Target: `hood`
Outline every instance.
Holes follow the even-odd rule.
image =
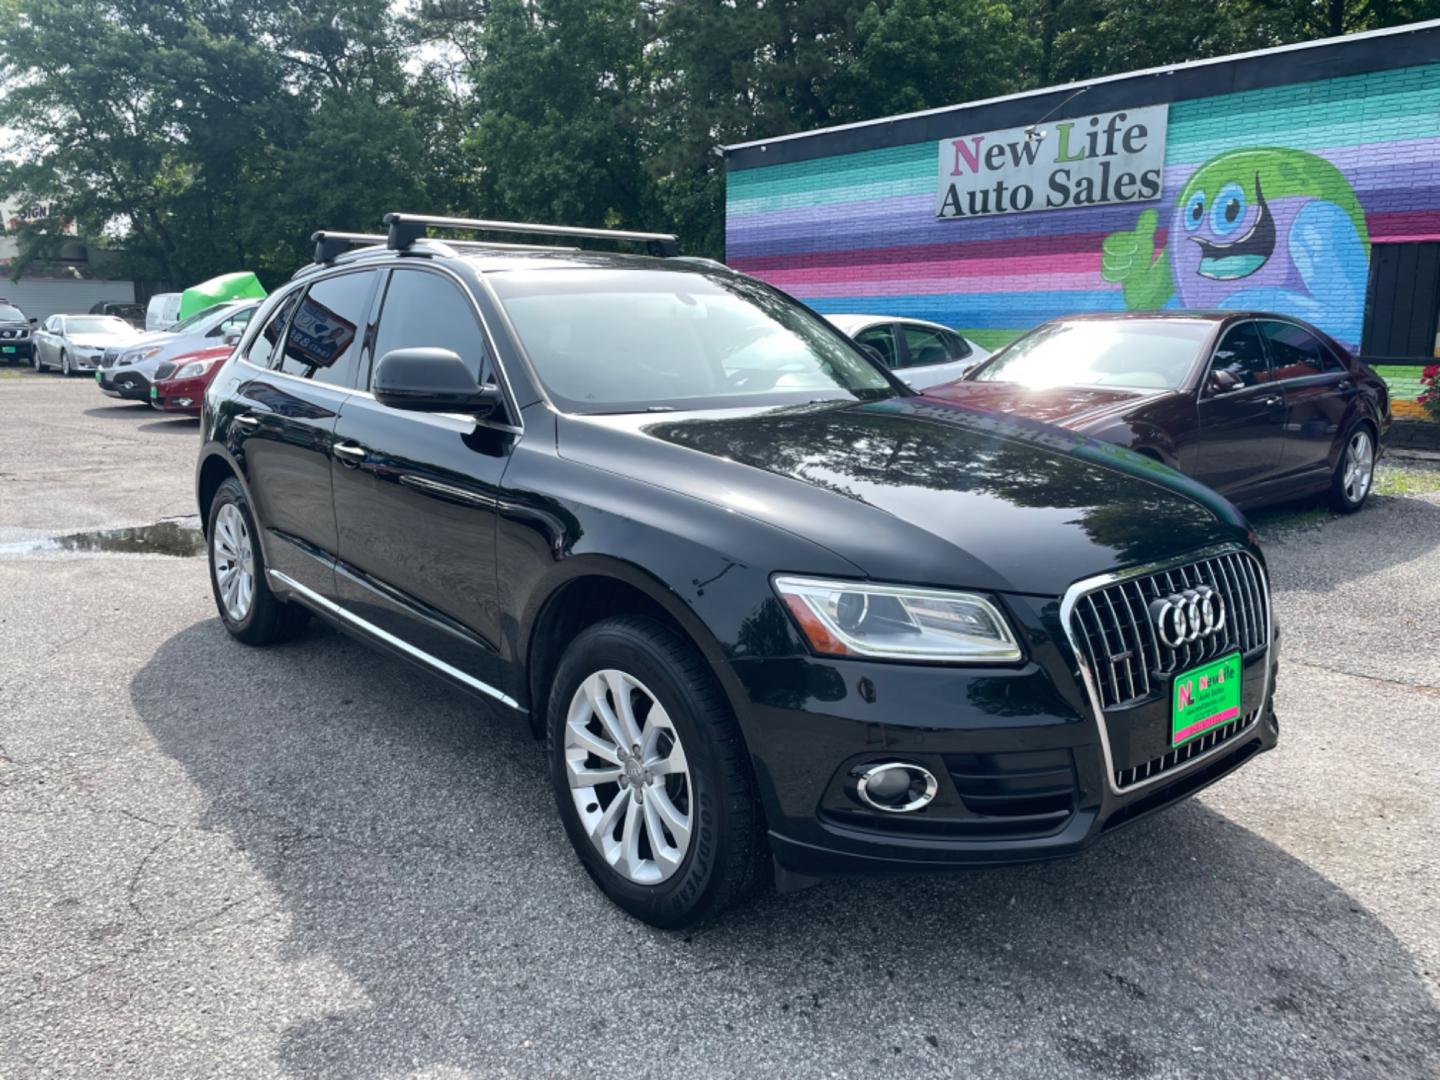
[[[1210,490],[1157,462],[1056,428],[917,396],[864,405],[826,403],[752,411],[586,417],[566,426],[561,435],[562,455],[663,486],[786,529],[841,555],[871,579],[1059,596],[1072,581],[1116,568],[1166,559],[1218,542],[1244,541],[1249,530],[1239,512]]]
[[[121,346],[127,349],[165,342],[177,336],[171,331],[152,331],[137,334],[133,337],[112,342],[111,344]]]
[[[77,334],[69,336],[69,341],[75,345],[86,348],[99,349],[113,347],[128,346],[139,339],[139,335],[117,332],[110,334]]]
[[[927,396],[994,413],[1013,414],[1035,420],[1077,429],[1104,416],[1119,413],[1170,394],[1175,391],[1106,387],[1080,387],[1072,386],[1032,388],[1015,383],[966,380],[926,390]]]

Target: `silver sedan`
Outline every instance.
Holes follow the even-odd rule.
[[[91,372],[98,368],[100,359],[107,347],[123,346],[141,336],[139,331],[119,317],[106,315],[51,315],[33,334],[32,362],[36,371],[52,368],[68,375],[78,372]]]

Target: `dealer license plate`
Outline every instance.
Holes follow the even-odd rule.
[[[0,348],[0,352],[8,354],[15,353],[17,348],[13,346],[5,346]]]
[[[1241,654],[1236,652],[1177,675],[1172,686],[1171,745],[1180,746],[1239,716],[1241,709]]]
[[[152,400],[158,398],[158,389],[153,384],[150,388],[149,395]]]

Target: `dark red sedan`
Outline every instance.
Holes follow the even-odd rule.
[[[1360,508],[1372,486],[1374,465],[1391,418],[1387,387],[1375,372],[1318,329],[1299,320],[1263,312],[1188,312],[1073,316],[1045,323],[1008,345],[959,381],[926,391],[928,396],[991,411],[1017,414],[1054,424],[1145,454],[1196,478],[1238,504],[1251,506],[1326,492],[1335,508],[1349,513]]]
[[[233,349],[233,345],[222,345],[199,350],[179,356],[174,361],[162,363],[156,370],[150,390],[151,405],[159,410],[200,415],[205,390]]]

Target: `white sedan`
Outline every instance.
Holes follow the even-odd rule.
[[[96,373],[97,383],[101,391],[112,397],[148,401],[150,384],[159,365],[184,354],[236,341],[261,302],[257,299],[220,302],[182,321],[172,331],[144,334],[124,348],[108,348]]]
[[[989,352],[945,326],[927,321],[882,315],[836,314],[824,316],[830,323],[862,346],[869,346],[894,373],[913,389],[921,391],[957,380],[974,366],[989,356]]]
[[[32,364],[37,372],[52,367],[67,376],[77,372],[89,372],[96,369],[106,348],[126,346],[142,335],[124,319],[107,315],[51,315],[33,334]]]

